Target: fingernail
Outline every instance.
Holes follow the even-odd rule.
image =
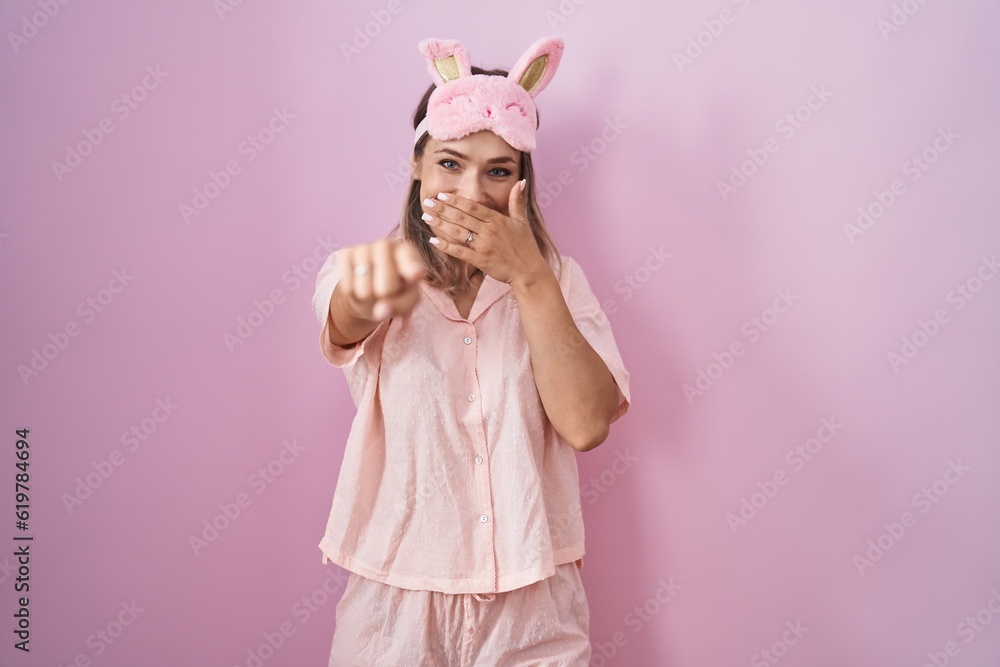
[[[429,240],[430,243],[436,246],[440,244],[440,240],[436,237],[430,237]]]
[[[383,301],[376,304],[373,310],[373,316],[375,319],[380,321],[385,319],[389,315],[391,311],[391,307],[387,303]]]
[[[437,198],[442,201],[447,201],[450,199],[449,198],[448,194],[444,193],[438,193]]]
[[[519,186],[522,193],[523,193],[526,183],[526,179],[522,179],[519,183]]]
[[[430,208],[434,208],[436,204],[437,203],[433,200],[429,198],[425,198],[423,201],[424,205]]]
[[[432,215],[426,212],[421,216],[423,220],[429,222],[433,220],[434,219]]]

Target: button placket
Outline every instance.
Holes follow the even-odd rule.
[[[471,336],[467,335],[463,338],[463,342],[467,345],[471,345],[475,339]],[[475,463],[480,466],[484,461],[484,457],[478,454],[475,458]],[[476,399],[476,395],[473,393],[467,396],[469,402],[474,402]],[[474,349],[470,349],[471,353],[476,351]],[[475,365],[475,357],[473,360],[473,365]]]
[[[489,545],[488,553],[480,555],[483,564],[492,570],[495,582],[498,586],[498,572],[496,568],[496,556],[495,533],[492,525],[494,512],[489,466],[484,465],[489,454],[486,438],[483,409],[478,380],[478,353],[474,327],[470,322],[469,327],[471,331],[462,339],[468,350],[469,383],[470,389],[466,397],[471,413],[472,432],[476,435],[475,450],[480,453],[475,456],[473,473],[477,488],[477,502],[481,512],[477,518],[483,530],[488,532],[483,535],[483,542]]]

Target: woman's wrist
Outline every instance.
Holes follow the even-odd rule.
[[[368,336],[378,326],[378,321],[369,319],[358,313],[351,300],[341,289],[341,283],[337,283],[332,294],[328,314],[329,337],[334,344],[343,347],[349,347]]]

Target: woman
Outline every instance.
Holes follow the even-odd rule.
[[[313,305],[322,328],[319,345],[328,363],[344,370],[358,412],[352,426],[321,547],[324,564],[332,561],[351,572],[338,609],[329,665],[588,665],[590,660],[589,611],[580,573],[585,545],[575,453],[597,448],[629,405],[628,379],[607,320],[578,263],[556,251],[535,200],[531,159],[538,120],[533,100],[555,74],[564,46],[559,38],[543,38],[529,48],[510,71],[472,68],[464,47],[454,40],[423,40],[419,46],[434,81],[416,110],[413,173],[402,221],[385,239],[336,251],[319,271]]]

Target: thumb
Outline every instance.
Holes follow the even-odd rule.
[[[527,217],[524,192],[521,187],[526,187],[526,179],[522,179],[522,181],[518,181],[512,188],[509,197],[508,209],[510,213],[510,216],[523,222],[527,223]]]

